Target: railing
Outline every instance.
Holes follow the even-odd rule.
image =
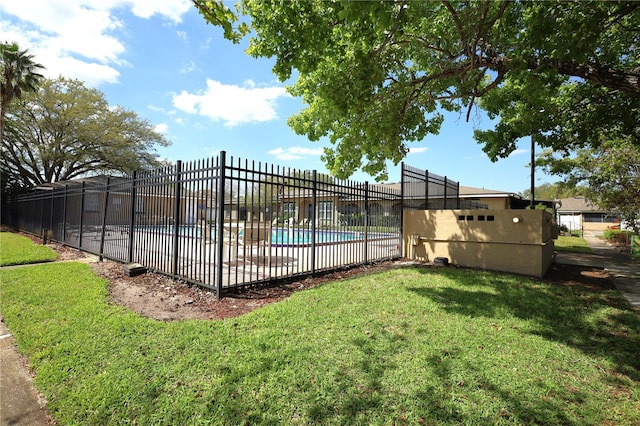
[[[136,172],[126,177],[98,177],[40,186],[29,194],[8,201],[4,223],[22,231],[45,236],[51,240],[123,263],[138,263],[149,269],[214,290],[220,296],[228,290],[400,257],[401,192],[388,186],[337,180],[313,171],[304,171],[230,158],[223,151],[217,157],[168,167],[149,172]]]
[[[457,209],[461,208],[461,202],[459,196],[459,183],[444,177],[402,163],[401,171],[402,205],[403,208],[427,210],[440,209]]]

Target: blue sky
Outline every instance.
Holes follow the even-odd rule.
[[[188,0],[0,0],[0,40],[17,42],[35,56],[35,60],[46,67],[45,76],[54,78],[60,75],[81,80],[104,93],[110,104],[125,107],[147,120],[173,144],[157,151],[162,159],[190,161],[205,158],[224,150],[234,157],[301,169],[325,170],[320,156],[328,141],[313,142],[295,134],[286,124],[287,117],[305,107],[301,101],[286,94],[285,83],[278,82],[271,70],[274,61],[270,59],[255,59],[245,54],[247,40],[236,46],[223,38],[220,29],[207,24]],[[493,125],[482,111],[476,110],[469,122],[457,114],[448,114],[439,135],[411,144],[405,163],[459,181],[462,185],[520,193],[530,186],[530,139],[524,139],[509,158],[492,163],[473,139],[473,128],[489,128]],[[389,165],[389,182],[400,181],[399,166]],[[374,181],[370,176],[356,170],[351,179]],[[537,171],[536,185],[555,180]]]

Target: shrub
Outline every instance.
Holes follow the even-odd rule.
[[[622,230],[608,229],[604,231],[604,237],[609,240],[615,243],[627,245],[630,240],[631,236],[634,234],[630,231]]]

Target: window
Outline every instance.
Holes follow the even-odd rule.
[[[318,219],[323,220],[332,220],[333,216],[333,202],[331,201],[320,201],[322,202],[318,202]]]
[[[620,220],[615,216],[612,215],[610,216],[603,213],[583,213],[583,218],[584,222],[588,222],[611,223],[616,223]]]
[[[288,218],[291,217],[296,217],[296,204],[293,202],[287,202],[283,203],[283,215]]]

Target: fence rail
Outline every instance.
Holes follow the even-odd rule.
[[[152,270],[215,290],[219,297],[228,290],[367,263],[400,257],[402,199],[400,190],[383,185],[337,180],[313,171],[303,171],[227,157],[224,151],[215,157],[144,172],[136,172],[124,177],[96,177],[41,186],[27,194],[8,201],[3,222],[16,229],[39,235],[45,233],[48,239],[106,258],[125,263],[139,263]]]

